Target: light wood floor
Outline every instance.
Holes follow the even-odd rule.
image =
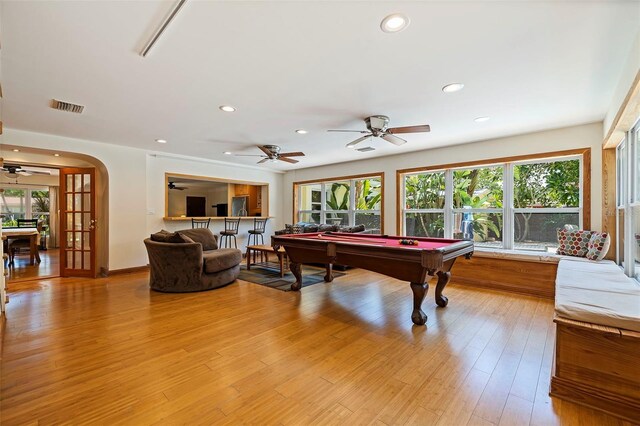
[[[618,425],[618,420],[569,403],[549,400],[548,390],[554,340],[551,300],[451,286],[445,291],[451,301],[446,309],[436,308],[430,291],[423,308],[429,317],[427,327],[414,327],[410,321],[411,291],[405,283],[360,270],[353,270],[330,285],[320,284],[303,289],[302,293],[288,293],[240,281],[222,289],[196,294],[163,294],[148,291],[146,272],[97,280],[53,279],[13,284],[8,314],[2,325],[1,394],[0,418],[3,425],[69,423],[78,424],[304,424],[539,425]]]
[[[30,280],[48,277],[56,277],[60,275],[60,270],[59,249],[39,250],[41,259],[40,263],[34,262],[34,265],[29,265],[29,255],[28,251],[23,251],[15,256],[14,264],[8,268],[9,274],[9,280],[14,282]]]

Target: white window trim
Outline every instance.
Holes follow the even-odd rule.
[[[483,163],[473,166],[466,166],[457,168],[428,170],[406,173],[402,174],[401,191],[401,199],[402,207],[400,211],[401,216],[400,227],[400,235],[406,235],[406,215],[414,213],[438,213],[444,215],[444,238],[453,238],[453,232],[454,214],[459,213],[494,213],[503,215],[503,227],[501,231],[502,247],[498,248],[476,247],[485,251],[513,251],[525,253],[533,252],[516,249],[514,219],[516,213],[579,213],[579,227],[583,228],[583,184],[584,180],[583,171],[583,154],[573,154],[571,155],[553,156],[535,159],[522,160],[500,163]],[[519,165],[549,163],[570,160],[579,160],[579,200],[578,207],[538,208],[515,208],[513,195],[514,185],[513,181],[514,175],[514,166]],[[493,167],[503,167],[503,208],[453,208],[453,172],[458,171]],[[406,209],[406,177],[424,174],[443,173],[445,174],[445,205],[443,209]]]
[[[616,261],[621,267],[626,275],[637,280],[640,278],[640,269],[636,270],[636,257],[635,222],[640,219],[634,216],[634,207],[640,206],[638,175],[638,152],[640,148],[639,132],[640,128],[640,119],[625,133],[625,137],[616,148],[616,191],[617,195],[616,206],[616,233],[618,237],[616,245]],[[621,210],[624,214],[623,227],[624,231],[622,235],[619,218]],[[624,262],[621,258],[620,236],[624,236],[622,251]],[[624,148],[624,155],[620,154]]]

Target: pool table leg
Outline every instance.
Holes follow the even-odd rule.
[[[324,277],[324,281],[327,282],[332,282],[333,280],[333,276],[332,272],[333,264],[330,263],[326,265],[326,273]]]
[[[290,270],[293,274],[296,279],[296,281],[295,282],[291,284],[291,290],[294,291],[298,291],[301,289],[302,285],[302,267],[301,269],[302,264],[291,261],[290,260],[289,266]]]
[[[411,317],[414,324],[419,325],[424,325],[427,320],[427,315],[421,310],[421,306],[424,299],[427,293],[429,287],[428,283],[417,283],[411,282],[410,284],[413,294],[413,311]]]
[[[438,274],[438,279],[435,292],[435,301],[438,306],[442,307],[446,307],[448,303],[448,298],[442,295],[443,290],[448,283],[451,276],[451,272],[438,271],[437,276]]]

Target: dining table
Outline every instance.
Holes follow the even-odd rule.
[[[12,227],[8,228],[2,228],[2,236],[7,238],[9,247],[11,240],[28,239],[30,243],[30,258],[29,265],[34,265],[36,260],[39,264],[41,261],[37,246],[40,233],[36,227]]]

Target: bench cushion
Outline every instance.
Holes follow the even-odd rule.
[[[555,311],[561,317],[596,324],[636,331],[640,332],[640,285],[634,280],[626,276],[618,266],[612,261],[604,261],[596,262],[579,259],[573,260],[563,259],[559,261],[556,279],[556,296]]]

